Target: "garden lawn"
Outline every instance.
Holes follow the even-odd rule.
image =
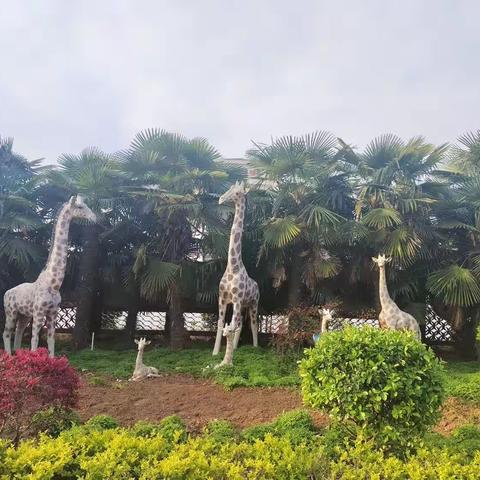
[[[270,349],[248,347],[244,345],[235,352],[234,367],[224,367],[217,370],[213,368],[216,364],[220,363],[223,357],[223,351],[216,357],[212,357],[211,348],[193,348],[180,351],[173,351],[167,348],[157,348],[145,352],[144,364],[158,368],[162,373],[181,373],[188,374],[198,377],[209,377],[228,388],[232,388],[240,386],[257,387],[267,386],[294,386],[299,384],[298,368],[296,360],[284,360]],[[118,351],[114,350],[84,350],[77,353],[71,353],[67,354],[72,365],[77,368],[108,375],[121,379],[129,378],[133,372],[137,352],[133,350]]]
[[[182,373],[200,377],[211,378],[228,388],[243,386],[255,387],[270,386],[295,386],[299,384],[297,358],[283,359],[270,349],[245,346],[236,350],[233,368],[225,367],[218,370],[212,368],[223,359],[223,351],[216,357],[212,357],[210,347],[199,347],[178,351],[173,351],[167,348],[157,348],[145,352],[144,364],[157,367],[162,373]],[[121,379],[128,379],[133,372],[136,355],[136,350],[87,350],[67,354],[72,365],[79,369],[85,369],[91,372],[108,375]],[[480,403],[480,362],[451,362],[445,364],[444,379],[447,395]]]

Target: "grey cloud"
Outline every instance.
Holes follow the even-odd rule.
[[[478,89],[480,33],[477,26],[480,4],[474,0],[436,0],[389,2],[378,0],[329,2],[325,1],[246,0],[120,1],[115,0],[66,2],[61,0],[28,1],[0,0],[2,68],[0,72],[0,134],[15,136],[17,149],[31,158],[45,156],[51,163],[63,152],[76,152],[91,144],[112,152],[125,147],[136,132],[153,125],[193,136],[206,136],[225,156],[240,157],[250,145],[250,140],[268,141],[271,136],[302,133],[318,129],[326,129],[359,146],[382,132],[395,132],[405,137],[421,133],[434,142],[454,141],[459,134],[479,127],[480,94]]]

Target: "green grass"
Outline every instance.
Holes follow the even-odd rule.
[[[245,346],[238,349],[235,354],[233,367],[225,367],[215,371],[213,367],[223,359],[223,351],[216,357],[212,357],[210,348],[206,346],[187,349],[179,352],[164,348],[157,348],[145,352],[144,360],[145,364],[157,367],[160,372],[189,374],[198,377],[209,377],[228,388],[243,386],[251,387],[278,386],[295,386],[299,384],[299,379],[296,358],[282,359],[270,349]],[[67,354],[73,366],[99,374],[104,374],[123,379],[129,378],[133,371],[136,355],[136,350],[99,350],[92,351],[86,350],[80,352]],[[480,403],[480,362],[450,362],[445,365],[444,379],[447,395]]]
[[[444,380],[447,395],[461,398],[467,400],[478,402],[480,402],[480,362],[450,362],[445,365]]]
[[[284,361],[270,349],[248,347],[244,346],[235,351],[234,367],[223,367],[217,370],[212,368],[222,360],[223,356],[222,352],[216,357],[212,357],[211,348],[192,348],[178,352],[165,348],[158,348],[145,352],[144,364],[158,368],[160,372],[189,374],[198,377],[209,377],[228,388],[232,388],[240,386],[294,386],[299,384],[296,360]],[[125,350],[121,351],[113,350],[84,350],[77,353],[67,353],[68,358],[74,367],[96,373],[110,375],[116,378],[125,379],[129,378],[133,372],[136,355],[136,350]]]

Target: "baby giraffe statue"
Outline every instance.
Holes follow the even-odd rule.
[[[329,309],[323,308],[318,312],[322,314],[321,332],[322,334],[328,331],[328,322],[333,319],[333,317],[334,311]]]
[[[148,366],[143,365],[143,357],[145,346],[150,344],[152,342],[145,339],[144,337],[139,340],[135,339],[135,342],[138,346],[138,351],[136,360],[135,369],[131,378],[130,377],[130,381],[138,381],[150,377],[159,377],[158,369],[154,367]]]

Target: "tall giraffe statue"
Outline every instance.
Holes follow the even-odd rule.
[[[388,291],[385,272],[385,264],[390,262],[391,258],[385,257],[385,255],[378,255],[378,258],[372,257],[372,259],[377,265],[379,269],[379,294],[381,306],[381,310],[379,318],[380,327],[395,330],[409,330],[415,333],[415,334],[420,341],[421,338],[421,334],[419,326],[415,318],[411,315],[401,310],[391,298]]]
[[[257,316],[259,296],[258,284],[248,276],[242,260],[242,236],[244,223],[246,190],[243,183],[236,182],[229,190],[220,197],[219,204],[232,201],[235,205],[235,214],[230,236],[227,267],[219,286],[219,314],[217,332],[213,355],[217,355],[220,349],[224,326],[227,304],[233,303],[233,313],[232,320],[235,332],[233,347],[237,347],[242,325],[242,310],[248,310],[250,320],[254,346],[258,346]]]
[[[83,218],[92,222],[96,221],[96,216],[87,206],[80,197],[73,196],[62,206],[53,230],[53,240],[50,246],[49,256],[46,265],[35,282],[21,284],[7,291],[4,296],[4,306],[6,319],[3,337],[5,351],[11,354],[11,337],[16,326],[14,345],[15,350],[20,348],[24,330],[32,320],[31,350],[35,351],[38,346],[39,334],[42,327],[46,322],[47,328],[47,339],[49,355],[54,357],[54,344],[55,322],[61,300],[60,290],[65,274],[67,255],[69,229],[72,218]]]

